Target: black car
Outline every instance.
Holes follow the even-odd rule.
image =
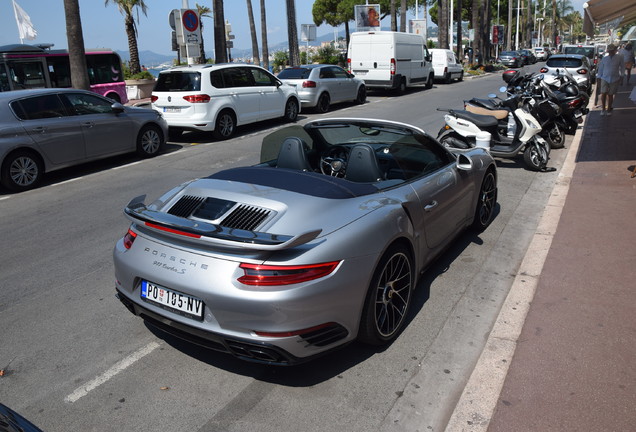
[[[534,53],[530,50],[526,49],[521,49],[523,50],[519,50],[524,59],[526,65],[527,64],[534,64],[538,61]]]

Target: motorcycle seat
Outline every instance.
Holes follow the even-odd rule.
[[[499,102],[492,99],[491,99],[472,98],[470,102],[475,102],[475,105],[487,108],[491,108],[496,109],[500,107],[501,105]]]
[[[466,111],[476,114],[488,116],[492,116],[499,120],[507,118],[509,111],[502,109],[490,109],[472,105],[467,103],[466,107]]]
[[[498,125],[498,119],[493,116],[494,115],[488,114],[489,115],[476,114],[463,110],[453,110],[452,114],[458,118],[466,120],[474,123],[477,127],[482,128],[494,127]],[[487,109],[486,111],[490,113]]]

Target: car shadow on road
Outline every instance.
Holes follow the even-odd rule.
[[[50,172],[44,174],[41,181],[34,189],[35,190],[60,183],[69,181],[86,176],[95,174],[113,169],[122,167],[129,164],[141,161],[146,159],[139,156],[135,153],[127,153],[81,164],[74,166]],[[181,150],[184,146],[177,143],[167,143],[163,154],[171,153]],[[8,195],[21,192],[13,192],[0,186],[0,196],[4,195]]]
[[[295,387],[309,387],[339,376],[347,370],[388,349],[390,345],[378,347],[366,345],[355,341],[349,344],[329,352],[306,363],[290,366],[276,366],[254,363],[238,359],[226,353],[220,352],[191,343],[182,340],[146,323],[149,330],[172,347],[193,358],[210,366],[240,375],[249,376],[261,381],[284,386]],[[430,287],[435,279],[446,272],[452,264],[464,251],[471,243],[484,244],[479,234],[472,230],[468,230],[458,236],[456,240],[426,271],[420,278],[417,284],[412,303],[404,327],[408,326],[416,317],[430,297]],[[498,203],[494,215],[495,219],[501,210]]]

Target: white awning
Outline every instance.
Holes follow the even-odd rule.
[[[621,19],[620,25],[636,22],[636,1],[632,0],[590,0],[584,4],[584,23],[583,30],[590,37],[594,37],[594,27],[599,24],[602,24],[615,19]]]

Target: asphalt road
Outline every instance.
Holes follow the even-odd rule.
[[[258,163],[261,138],[285,123],[272,121],[240,128],[238,137],[220,143],[203,134],[185,134],[179,142],[169,143],[169,152],[154,159],[140,160],[133,156],[119,157],[48,175],[43,187],[16,195],[0,189],[0,350],[0,402],[10,406],[47,431],[299,431],[442,431],[470,374],[520,264],[559,172],[535,173],[524,169],[522,160],[499,160],[499,209],[493,224],[482,235],[463,234],[421,279],[406,329],[391,346],[378,350],[355,343],[308,364],[286,368],[255,365],[178,341],[156,332],[126,310],[114,296],[112,247],[128,228],[121,209],[131,198],[146,193],[150,200],[183,181],[225,168]],[[440,84],[429,90],[418,89],[401,96],[373,92],[364,106],[346,104],[334,107],[327,117],[368,117],[395,120],[417,125],[435,135],[444,122],[436,107],[461,107],[463,99],[489,94],[503,84],[499,74],[447,85]],[[560,168],[568,148],[551,152],[551,165]],[[302,113],[299,123],[319,116],[313,113]]]

